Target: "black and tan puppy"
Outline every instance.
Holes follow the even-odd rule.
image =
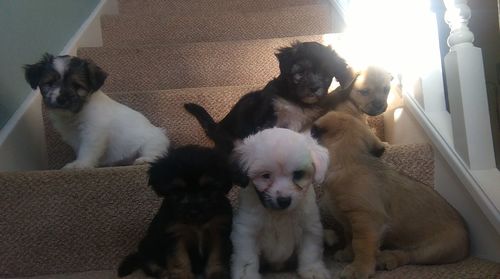
[[[118,275],[123,278],[138,269],[142,269],[146,275],[159,278],[166,275],[171,279],[194,279],[196,275],[201,275],[208,279],[220,279],[229,278],[229,261],[231,253],[231,246],[230,237],[232,217],[232,209],[229,201],[226,196],[232,185],[230,171],[225,155],[212,149],[196,146],[186,146],[172,150],[167,157],[162,158],[153,163],[149,171],[149,183],[157,194],[165,198],[158,212],[152,221],[144,238],[139,244],[138,251],[125,258],[118,270]]]
[[[330,168],[323,186],[324,192],[320,203],[324,211],[331,213],[342,225],[345,234],[346,248],[335,255],[336,259],[343,261],[353,261],[341,272],[341,278],[367,278],[374,273],[376,267],[390,270],[406,264],[442,264],[455,262],[465,258],[469,249],[468,233],[460,214],[433,189],[397,172],[372,154],[384,146],[361,120],[343,112],[330,112],[316,121],[312,129],[319,138],[319,143],[329,149],[330,159]]]
[[[322,114],[322,109],[318,106],[318,102],[327,95],[329,87],[334,76],[341,86],[349,85],[353,78],[353,73],[344,60],[331,48],[315,42],[296,42],[290,46],[279,49],[276,55],[279,62],[280,73],[278,77],[269,82],[262,90],[251,92],[242,97],[233,107],[229,113],[217,124],[204,108],[198,105],[190,103],[185,105],[186,109],[197,118],[209,138],[213,140],[216,145],[227,150],[232,150],[234,141],[245,138],[261,130],[275,126],[300,131],[309,128],[313,121]]]
[[[366,122],[367,116],[376,116],[381,114],[386,111],[388,105],[387,100],[391,87],[391,81],[393,78],[391,74],[380,67],[370,66],[365,69],[356,73],[355,78],[351,84],[345,88],[338,87],[325,98],[321,101],[321,106],[328,110],[333,110],[348,113],[357,118]]]

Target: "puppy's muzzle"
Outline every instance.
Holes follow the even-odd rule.
[[[274,200],[274,199],[269,193],[265,192],[261,192],[256,189],[257,194],[262,204],[265,208],[276,210],[282,210],[286,209],[290,206],[291,202],[291,197],[279,197]]]
[[[387,107],[387,103],[385,102],[372,102],[364,112],[369,115],[372,116],[376,116],[386,111]]]

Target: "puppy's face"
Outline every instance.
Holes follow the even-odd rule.
[[[377,157],[381,156],[385,149],[385,147],[381,141],[377,138],[367,125],[360,120],[347,113],[331,111],[315,121],[311,130],[312,136],[317,139],[320,144],[330,149],[335,146],[335,150],[341,149],[344,153],[346,152],[370,154]]]
[[[211,149],[197,146],[185,146],[171,151],[168,156],[160,159],[153,163],[149,171],[149,183],[158,195],[164,197],[166,201],[176,209],[176,216],[181,219],[190,222],[204,222],[214,215],[225,202],[225,196],[232,187],[231,175],[227,160],[223,155]]]
[[[374,67],[369,67],[363,71],[362,71],[355,81],[350,94],[351,99],[361,111],[371,116],[375,116],[384,112],[387,108],[387,98],[390,91],[392,76],[391,74],[382,69]]]
[[[282,210],[291,210],[297,207],[312,184],[322,182],[328,163],[328,151],[319,145],[310,137],[287,129],[277,128],[264,130],[245,139],[242,144],[237,146],[234,153],[242,169],[249,178],[259,197],[263,206],[269,209]]]
[[[336,72],[341,68],[346,69],[346,65],[343,59],[338,56],[334,51],[327,47],[315,42],[294,43],[291,47],[280,48],[276,55],[279,61],[280,71],[280,76],[285,79],[288,85],[288,92],[291,99],[307,104],[314,104],[327,94],[328,89]]]
[[[45,104],[48,108],[68,110],[75,113],[79,111],[83,106],[89,95],[98,90],[103,84],[107,76],[103,70],[90,61],[81,59],[77,57],[65,56],[54,56],[47,54],[37,63],[30,65],[25,65],[25,77],[27,81],[33,89],[39,87]]]

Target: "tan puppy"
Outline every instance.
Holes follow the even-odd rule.
[[[323,101],[322,106],[327,109],[349,113],[353,116],[366,121],[366,115],[373,116],[382,114],[387,108],[387,99],[391,84],[392,75],[386,71],[377,67],[371,66],[359,72],[357,76],[351,84],[351,85],[345,88],[339,87],[329,94]]]
[[[434,190],[397,172],[372,155],[384,146],[364,123],[348,114],[339,112],[330,112],[315,122],[312,131],[319,139],[319,143],[329,149],[330,159],[330,169],[323,186],[324,192],[321,202],[323,209],[332,214],[343,226],[346,239],[346,248],[335,255],[337,260],[352,261],[341,273],[341,278],[366,278],[375,273],[375,267],[391,270],[405,264],[441,264],[459,261],[468,255],[469,247],[468,233],[460,215]]]

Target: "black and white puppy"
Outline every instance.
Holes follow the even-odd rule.
[[[300,277],[306,279],[326,279],[331,277],[323,262],[323,231],[313,185],[323,181],[328,166],[329,156],[328,151],[308,135],[301,134],[289,129],[279,128],[272,128],[263,130],[245,139],[234,148],[232,155],[241,168],[242,174],[248,176],[249,184],[242,189],[239,195],[239,206],[234,218],[231,238],[233,243],[232,270],[232,279],[261,279],[260,271],[265,269],[278,270],[295,267]]]
[[[242,97],[233,107],[229,113],[220,122],[216,123],[207,111],[201,106],[191,103],[185,104],[185,109],[197,118],[208,137],[214,141],[216,145],[229,151],[233,149],[233,141],[242,139],[263,129],[276,126],[299,131],[307,129],[315,119],[322,115],[324,110],[317,104],[327,93],[334,76],[342,87],[347,86],[354,78],[352,70],[338,54],[330,48],[316,42],[296,42],[290,46],[279,49],[276,55],[279,62],[280,73],[278,77],[269,82],[262,90],[251,92]]]
[[[154,126],[140,113],[111,99],[100,90],[107,76],[103,70],[91,61],[71,56],[53,56],[46,53],[39,62],[31,65],[25,65],[25,78],[33,90],[39,88],[52,123],[57,132],[61,135],[63,140],[72,147],[76,154],[76,160],[65,165],[64,168],[89,168],[99,166],[107,166],[131,161],[135,164],[140,164],[150,162],[167,151],[169,143],[164,130]]]
[[[170,151],[168,156],[164,157],[153,163],[149,171],[149,183],[157,194],[164,198],[162,205],[150,225],[146,235],[140,243],[137,251],[126,258],[121,264],[118,271],[120,277],[126,276],[138,269],[142,269],[147,276],[160,277],[166,275],[171,278],[194,279],[196,275],[202,275],[207,279],[229,279],[229,261],[231,253],[230,237],[232,217],[232,210],[231,205],[226,195],[232,186],[231,173],[225,154],[209,148],[191,145],[178,148]]]

